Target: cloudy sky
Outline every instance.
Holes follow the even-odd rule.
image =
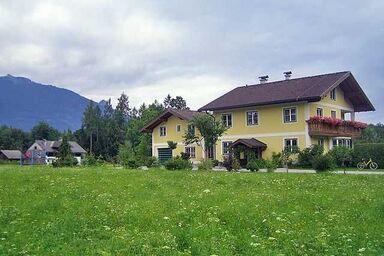
[[[384,122],[384,1],[306,1],[302,0],[280,1],[217,1],[195,0],[191,1],[169,0],[160,1],[58,0],[51,1],[15,0],[0,0],[0,75],[11,74],[17,76],[24,76],[41,83],[51,84],[70,89],[96,101],[111,98],[114,103],[121,92],[127,93],[133,106],[156,99],[162,101],[167,94],[183,96],[191,108],[198,108],[236,86],[257,83],[257,76],[268,74],[271,81],[283,79],[282,71],[292,70],[295,77],[348,70],[352,72],[378,111],[359,115],[360,120],[372,122]]]

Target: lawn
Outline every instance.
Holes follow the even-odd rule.
[[[0,255],[191,255],[380,255],[384,255],[384,177],[377,175],[288,174],[284,173],[240,173],[154,170],[146,171],[117,169],[113,167],[53,169],[49,167],[24,167],[4,165],[0,167]]]

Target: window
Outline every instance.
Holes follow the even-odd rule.
[[[212,146],[208,148],[207,151],[207,155],[209,159],[214,159],[214,150],[213,146]]]
[[[283,108],[284,122],[285,123],[296,122],[297,120],[297,111],[296,107],[292,107],[288,108]]]
[[[191,134],[195,135],[195,129],[194,125],[188,125],[188,133]]]
[[[256,111],[251,111],[246,113],[247,117],[247,125],[250,126],[254,125],[258,125],[258,112]]]
[[[293,151],[294,148],[297,148],[298,144],[297,142],[297,138],[288,138],[290,139],[285,139],[284,142],[285,149],[287,149],[291,151]]]
[[[222,121],[225,126],[230,127],[232,126],[232,114],[222,114]]]
[[[179,124],[177,125],[176,126],[176,132],[180,132],[181,130],[181,125]]]
[[[318,140],[318,144],[319,146],[324,147],[324,138],[319,138]]]
[[[332,141],[333,148],[334,147],[339,147],[339,146],[343,147],[352,148],[353,144],[352,143],[352,139],[342,138],[343,139],[334,138]]]
[[[229,148],[232,142],[230,141],[226,141],[222,142],[222,149],[223,155],[228,155],[230,153],[230,149]]]
[[[330,93],[330,97],[332,100],[336,100],[336,88],[335,88],[331,90]]]
[[[323,109],[321,108],[317,108],[317,116],[322,117],[323,117]]]
[[[166,127],[165,126],[161,126],[160,129],[160,135],[161,137],[166,136]]]
[[[335,110],[331,110],[331,116],[332,118],[336,118],[337,115]]]
[[[189,155],[190,158],[196,158],[196,156],[195,147],[185,147],[185,153]]]

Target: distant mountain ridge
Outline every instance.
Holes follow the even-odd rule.
[[[27,131],[40,121],[46,121],[52,126],[61,131],[68,129],[75,130],[81,128],[81,121],[83,113],[90,100],[70,90],[50,85],[41,84],[24,77],[17,77],[10,75],[0,76],[0,125],[6,125],[22,129]],[[96,103],[103,109],[105,101],[101,101],[100,103]]]

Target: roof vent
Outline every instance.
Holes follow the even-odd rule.
[[[292,72],[291,71],[287,71],[283,73],[285,77],[285,80],[289,80],[291,78]]]
[[[260,83],[261,84],[263,84],[267,82],[269,77],[268,75],[264,75],[266,76],[261,76],[259,77]]]

